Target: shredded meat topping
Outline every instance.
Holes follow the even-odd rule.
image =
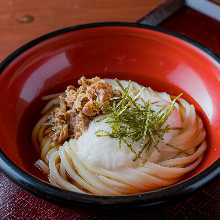
[[[51,128],[46,130],[48,135],[52,138],[55,143],[61,144],[70,137],[75,138],[79,138],[82,134],[87,128],[91,120],[95,117],[99,115],[104,113],[105,107],[109,105],[113,97],[119,97],[121,94],[119,90],[113,90],[112,86],[108,83],[98,77],[87,79],[85,77],[81,77],[78,81],[79,87],[77,88],[72,85],[68,86],[65,91],[64,94],[59,96],[58,106],[49,114],[48,119],[48,123]]]

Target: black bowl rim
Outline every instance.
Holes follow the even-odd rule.
[[[130,207],[151,206],[156,204],[160,204],[166,202],[179,198],[193,192],[206,184],[216,177],[220,175],[220,158],[215,161],[214,163],[201,173],[183,182],[178,183],[172,186],[140,194],[125,196],[101,196],[89,195],[66,191],[53,186],[30,175],[15,165],[15,163],[8,158],[2,150],[0,150],[0,168],[5,175],[25,189],[42,198],[70,206],[74,204],[85,206],[99,206],[107,208],[118,207],[124,207],[122,206]],[[13,52],[4,60],[0,64],[0,75],[4,69],[22,53],[36,45],[44,41],[62,34],[79,30],[91,28],[106,27],[127,27],[144,29],[148,29],[165,34],[173,36],[199,49],[207,54],[211,58],[220,64],[220,57],[219,57],[209,49],[197,42],[187,37],[182,34],[166,30],[160,27],[154,27],[149,25],[124,22],[102,22],[98,23],[92,23],[68,27],[54,31],[39,37],[25,44]]]

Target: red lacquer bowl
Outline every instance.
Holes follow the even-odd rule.
[[[26,189],[44,198],[70,205],[77,204],[91,206],[98,205],[106,207],[145,206],[161,203],[191,192],[202,186],[220,174],[220,60],[213,54],[203,47],[182,36],[164,31],[160,29],[133,24],[121,23],[102,23],[85,25],[59,30],[41,37],[21,47],[3,61],[0,67],[0,101],[1,105],[0,118],[0,167],[6,175]],[[82,74],[88,77],[98,76],[110,78],[129,79],[151,87],[160,91],[166,91],[174,95],[184,92],[184,97],[196,106],[198,112],[203,119],[207,129],[208,149],[201,165],[181,182],[169,187],[137,195],[114,197],[84,195],[59,189],[50,185],[44,180],[40,173],[33,165],[39,155],[31,143],[31,131],[39,116],[39,112],[44,104],[39,98],[43,95],[61,91],[70,83],[74,83]]]

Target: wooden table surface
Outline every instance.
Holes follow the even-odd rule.
[[[154,9],[159,7],[166,2],[171,2],[174,0],[140,0],[136,1],[132,0],[49,0],[4,0],[0,0],[0,60],[2,59],[12,51],[26,42],[51,31],[65,27],[78,24],[103,21],[127,21],[134,22],[150,12]]]
[[[158,207],[131,213],[125,213],[117,216],[113,214],[112,216],[98,213],[89,214],[84,212],[80,212],[73,209],[61,208],[58,206],[38,198],[27,192],[13,183],[0,172],[0,220],[11,220],[46,219],[58,220],[62,219],[83,220],[111,220],[152,219],[150,220],[159,219],[199,219],[216,220],[220,219],[220,192],[219,188],[220,184],[220,177],[216,179],[206,186],[185,199],[181,199],[164,207]],[[162,27],[182,33],[202,43],[220,55],[220,23],[217,22],[188,8],[184,8],[161,24]],[[1,44],[0,51],[1,58],[5,56],[12,48],[16,47],[17,43],[22,43],[23,40],[14,28],[10,35],[7,33],[8,29],[8,25],[2,26],[0,23],[0,39],[3,40]],[[40,27],[37,22],[32,24],[36,26],[37,30],[35,34],[40,34],[46,30],[45,27]],[[24,24],[22,31],[28,31],[28,24]],[[57,21],[61,28],[63,24],[57,17]],[[49,20],[48,25],[52,30],[54,27]],[[44,7],[46,12],[49,2]],[[14,20],[11,20],[11,25],[13,26]],[[36,6],[42,1],[38,0]],[[17,1],[16,2],[24,2],[23,0]],[[8,4],[14,1],[7,1]],[[65,6],[68,8],[70,3]],[[33,9],[32,13],[34,14],[35,10]],[[2,8],[0,8],[0,12],[2,12]],[[4,12],[0,17],[4,16]],[[80,1],[74,1],[77,2],[80,4]],[[4,29],[7,34],[4,34]],[[143,4],[145,2],[140,0]],[[20,11],[24,10],[22,7]],[[46,13],[44,18],[46,19]]]

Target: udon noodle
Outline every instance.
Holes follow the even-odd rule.
[[[67,190],[76,192],[100,195],[125,195],[143,192],[171,185],[179,181],[185,175],[197,167],[203,158],[206,147],[206,142],[205,138],[206,134],[202,121],[196,112],[194,107],[181,97],[174,99],[174,97],[165,92],[158,92],[153,90],[149,87],[144,87],[134,82],[112,80],[108,79],[102,80],[96,77],[94,82],[92,81],[80,82],[84,89],[80,92],[74,87],[69,88],[63,93],[46,96],[42,99],[49,101],[42,111],[42,117],[35,126],[33,130],[32,139],[35,146],[40,153],[40,158],[35,165],[48,176],[49,182],[55,186]],[[108,118],[109,112],[104,112],[104,104],[98,109],[91,108],[91,99],[100,102],[100,95],[111,88],[111,94],[108,99],[101,97],[105,104],[107,99],[107,106],[113,105],[112,101],[116,100],[116,108],[122,101],[123,93],[125,90],[135,103],[130,102],[128,97],[124,109],[119,113],[129,118],[129,108],[133,111],[138,105],[140,108],[144,105],[149,107],[152,119],[166,111],[167,117],[159,129],[165,133],[156,133],[151,136],[147,135],[148,130],[152,134],[152,130],[146,128],[146,133],[138,138],[133,138],[133,133],[138,134],[135,129],[138,125],[134,125],[131,135],[125,140],[124,136],[119,141],[119,136],[123,134],[124,128],[128,129],[124,124],[115,124]],[[86,86],[90,88],[93,84],[97,86],[97,81],[100,82],[105,83],[100,90],[92,90],[96,96],[90,96]],[[57,126],[57,121],[50,117],[56,117],[59,119],[64,117],[63,122]],[[71,120],[68,112],[74,108],[74,118]],[[56,112],[57,108],[63,109],[64,115]],[[114,133],[117,126],[121,126],[120,133]],[[130,127],[135,123],[135,118],[128,122]],[[80,107],[75,107],[79,104],[77,100],[80,95]],[[146,118],[146,126],[155,126],[148,123]],[[78,92],[74,99],[71,95],[76,94],[74,91]],[[141,110],[146,117],[145,110]],[[166,107],[170,107],[168,111]]]

